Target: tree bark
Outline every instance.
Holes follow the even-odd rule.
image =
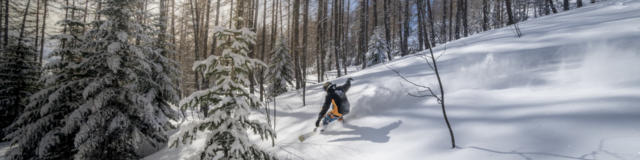
[[[483,26],[483,31],[487,31],[489,27],[489,19],[488,15],[489,11],[488,0],[483,0],[483,21],[482,28]]]
[[[294,69],[296,81],[296,89],[297,89],[301,88],[302,82],[302,76],[300,70],[300,62],[299,55],[300,51],[299,40],[299,22],[300,0],[292,0],[294,1],[293,6],[292,13],[293,11],[292,21],[291,23],[292,27],[291,29],[293,34],[292,35],[292,49],[294,60]]]
[[[42,65],[43,54],[43,50],[44,44],[46,38],[43,36],[45,36],[46,22],[47,13],[48,5],[48,0],[43,0],[43,5],[44,9],[43,14],[43,19],[42,26],[40,34],[41,34],[40,48],[39,53],[39,58],[38,63]]]
[[[431,4],[431,0],[427,0],[427,4],[428,16],[429,20],[428,20],[430,27],[429,34],[430,32],[431,40],[430,38],[431,45],[428,47],[432,47],[436,46],[435,35],[434,25],[434,21],[432,9]]]
[[[401,50],[402,50],[404,56],[409,54],[408,45],[408,38],[411,31],[409,26],[411,14],[409,11],[409,1],[405,1],[404,4],[404,19],[402,23],[403,23],[403,33]]]
[[[425,44],[426,32],[425,34],[424,13],[424,9],[422,4],[423,0],[416,0],[416,4],[418,25],[418,31],[419,49],[420,51],[424,50]]]
[[[19,38],[18,40],[20,44],[22,41],[23,36],[24,38],[24,33],[26,21],[26,18],[28,14],[28,8],[29,10],[31,0],[28,0],[27,3],[27,4],[24,11],[23,18],[21,24]]]
[[[468,0],[462,0],[464,1],[462,5],[463,5],[463,16],[462,14],[463,20],[463,29],[464,37],[468,37],[469,33],[468,22],[468,7],[467,9],[468,4]]]
[[[5,49],[8,44],[8,37],[9,31],[8,33],[9,25],[9,0],[5,0],[5,6],[4,4],[5,9],[4,10],[5,12],[4,17],[5,15],[4,34],[4,45]]]
[[[266,17],[267,11],[266,13],[267,7],[267,0],[264,0],[263,9],[263,18],[262,23],[263,21],[262,28],[262,41],[260,57],[261,61],[265,62],[266,63],[264,58],[266,50],[266,33],[267,35],[266,28]],[[260,100],[263,101],[264,93],[264,67],[260,67],[259,81],[260,89]],[[267,110],[267,116],[269,112]],[[217,22],[217,18],[216,16],[216,20]],[[215,48],[211,50],[215,50]]]
[[[446,22],[447,16],[447,0],[442,0],[442,4],[443,8],[442,19],[441,38],[441,42],[443,43],[447,42],[446,30],[447,26]]]
[[[389,4],[389,0],[384,0],[384,15],[385,39],[388,44],[391,44],[390,26],[389,17],[389,12],[388,8]],[[388,60],[390,61],[392,60],[392,56],[390,51],[388,51],[387,54]],[[349,21],[348,19],[347,21]]]
[[[448,35],[448,40],[451,41],[454,39],[453,36],[453,24],[454,26],[453,19],[454,15],[453,13],[453,9],[454,5],[453,4],[453,0],[449,0],[449,24],[448,33],[449,37]]]
[[[342,48],[342,56],[343,74],[346,75],[347,75],[347,53],[349,53],[351,52],[348,52],[349,47],[349,38],[348,40],[349,32],[350,6],[351,2],[347,1],[347,6],[346,15],[347,19],[345,22],[343,18],[344,16],[341,16],[341,23],[345,23],[346,21],[346,25],[343,26],[341,30],[342,30],[343,35],[342,36],[342,42],[344,42],[340,44],[344,44]],[[344,1],[345,0],[340,0],[343,1],[342,4],[344,4]],[[344,15],[344,11],[341,11],[342,13]],[[341,10],[343,10],[342,7]]]
[[[317,51],[320,53],[317,53],[317,71],[318,83],[322,82],[323,81],[324,69],[324,60],[323,62],[324,56],[324,27],[323,27],[325,20],[325,12],[324,5],[326,4],[324,0],[318,0],[318,4],[317,21],[317,28],[316,32],[317,32],[316,36],[317,42]]]
[[[372,6],[373,11],[373,15],[372,20],[373,20],[373,24],[372,28],[374,28],[374,29],[378,26],[377,19],[378,19],[377,12],[377,0],[372,0],[373,2],[373,8]]]
[[[554,14],[558,12],[554,4],[553,0],[547,0],[548,4],[549,2],[549,7],[551,7],[552,11]]]
[[[456,146],[455,141],[454,134],[446,113],[445,106],[445,100],[444,91],[441,79],[437,65],[437,63],[432,50],[430,46],[429,48],[431,57],[432,64],[433,62],[434,71],[436,75],[438,81],[440,92],[440,102],[443,115],[445,121],[447,125],[450,135],[451,140],[452,148],[455,148]]]
[[[89,0],[85,0],[85,5],[83,19],[83,23],[86,24],[87,24],[88,10],[88,8]],[[86,31],[86,26],[83,26],[82,34],[83,33],[87,32]]]
[[[37,53],[38,51],[39,41],[38,41],[40,37],[39,36],[39,30],[38,30],[40,25],[39,21],[40,13],[40,6],[41,2],[42,1],[38,0],[36,2],[36,12],[35,17],[36,15],[35,27],[34,32],[35,30],[35,42],[34,47],[36,50]],[[38,57],[37,55],[34,59],[34,61],[38,61]],[[85,8],[85,15],[86,17],[86,12],[87,10]],[[88,0],[86,2],[88,5]]]
[[[362,68],[362,69],[366,68],[366,43],[366,35],[367,21],[368,15],[367,17],[368,4],[368,0],[360,0],[361,15],[360,16],[360,34],[359,53],[359,57],[361,58]]]
[[[579,8],[583,6],[582,0],[577,0],[577,7]]]
[[[456,23],[455,28],[455,39],[460,39],[461,33],[460,34],[461,26],[461,22],[463,18],[462,17],[464,16],[463,11],[463,4],[464,4],[463,0],[458,0],[457,3]]]
[[[334,43],[333,42],[334,56],[336,69],[337,73],[337,77],[341,77],[340,63],[339,62],[340,42],[340,18],[339,20],[340,14],[340,0],[334,0],[334,3],[332,7],[334,8],[334,14],[333,12],[334,18],[334,26],[333,31],[334,35],[333,39]]]
[[[508,25],[516,24],[515,23],[513,18],[512,7],[511,0],[505,0],[506,4],[505,4],[507,9],[508,21]]]
[[[307,69],[306,60],[307,49],[308,37],[308,28],[309,8],[309,1],[311,0],[303,0],[305,1],[304,8],[303,27],[303,35],[302,62],[302,81],[303,95],[302,100],[303,98],[303,106],[307,105],[306,104],[306,98],[305,100],[306,94],[306,67]]]

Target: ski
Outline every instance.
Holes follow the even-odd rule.
[[[301,142],[305,141],[305,140],[314,135],[318,133],[316,132],[317,128],[316,127],[313,131],[303,134],[298,137],[298,140]]]

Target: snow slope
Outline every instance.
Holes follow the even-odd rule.
[[[326,133],[311,138],[303,143],[296,142],[297,135],[312,129],[324,95],[318,85],[310,86],[307,107],[300,107],[299,93],[293,93],[279,97],[280,108],[278,124],[278,146],[273,150],[286,159],[510,159],[640,159],[640,64],[640,1],[611,1],[521,23],[520,27],[525,36],[519,39],[514,37],[512,27],[479,34],[448,44],[446,52],[443,45],[435,49],[436,55],[445,54],[439,59],[443,75],[448,111],[460,149],[449,149],[449,138],[439,107],[432,98],[418,98],[407,95],[419,89],[404,81],[386,67],[395,68],[412,81],[429,86],[436,86],[435,77],[418,55],[403,58],[384,65],[374,67],[348,75],[356,80],[348,94],[352,105],[352,111],[345,124],[332,126]],[[344,83],[344,77],[333,82]]]

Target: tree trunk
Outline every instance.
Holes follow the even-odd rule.
[[[83,19],[83,23],[86,24],[87,24],[88,10],[88,8],[89,0],[85,0],[85,5]],[[83,26],[82,34],[83,33],[87,32],[86,31],[86,26]],[[166,16],[166,13],[165,14]]]
[[[445,121],[447,125],[450,135],[451,140],[452,148],[456,148],[454,134],[446,113],[445,106],[445,100],[444,91],[441,79],[437,65],[437,63],[432,50],[431,47],[429,47],[431,58],[436,76],[438,81],[440,92],[440,102],[443,115]]]
[[[206,5],[206,11],[205,9],[206,14],[204,17],[204,27],[201,28],[202,31],[200,32],[204,32],[200,37],[204,39],[204,40],[200,42],[202,43],[201,46],[203,46],[202,55],[203,59],[205,59],[209,56],[207,54],[209,46],[208,43],[209,24],[210,20],[211,4],[211,0],[207,0]],[[206,73],[201,73],[203,74],[201,85],[202,83],[202,88],[209,88],[209,78],[203,75],[205,74]],[[249,87],[251,88],[252,91],[253,89],[253,87]],[[215,47],[212,48],[215,49]]]
[[[339,62],[340,42],[340,18],[339,20],[340,14],[340,0],[334,0],[334,3],[332,7],[334,8],[334,14],[333,12],[334,18],[334,25],[333,32],[334,30],[334,35],[333,39],[334,43],[333,42],[334,54],[335,64],[337,73],[337,77],[341,77],[341,72]]]
[[[453,4],[453,0],[449,0],[449,24],[448,33],[449,37],[448,35],[448,40],[451,41],[454,39],[453,36],[453,24],[454,26],[453,19],[454,15],[453,13],[453,9],[454,5]]]
[[[299,33],[298,35],[299,29],[299,18],[300,4],[300,0],[292,0],[294,1],[293,5],[293,9],[292,10],[293,14],[290,24],[291,22],[292,29],[291,27],[292,33],[292,46],[291,44],[294,60],[294,68],[296,83],[296,89],[302,88],[301,87],[302,78],[300,70],[299,54],[300,52],[299,39]]]
[[[233,12],[234,4],[234,0],[231,0],[230,4],[229,15],[230,15],[229,18],[230,16],[229,21],[229,28],[234,28],[232,27],[233,25]]]
[[[553,0],[547,0],[549,4],[550,8],[551,6],[552,11],[554,14],[558,12],[554,4]]]
[[[346,25],[343,26],[341,30],[342,30],[343,35],[342,36],[342,42],[344,42],[339,44],[344,44],[342,48],[342,56],[343,74],[346,75],[347,75],[347,53],[349,53],[351,52],[348,52],[349,47],[349,38],[348,40],[349,32],[349,22],[350,16],[349,18],[350,12],[350,4],[351,4],[348,0],[347,3],[347,10],[346,15],[347,19],[345,22],[343,16],[341,16],[341,23],[345,23],[346,21]],[[342,15],[344,15],[343,7],[341,7],[341,12],[343,12]],[[344,4],[344,0],[340,0],[343,2],[340,4]]]
[[[323,6],[324,2],[324,0],[318,0],[318,10],[316,18],[317,18],[316,34],[317,48],[318,53],[316,55],[316,70],[318,79],[317,79],[319,84],[322,80],[322,70],[324,66],[322,65],[323,61],[321,60],[325,57],[322,56],[323,48],[323,29],[322,25],[324,20],[322,15],[324,14]]]
[[[461,29],[461,22],[463,18],[462,17],[464,16],[463,12],[463,8],[465,7],[461,6],[464,4],[463,0],[458,0],[457,3],[456,23],[455,28],[455,39],[459,39],[461,35],[460,31]]]
[[[483,26],[483,31],[487,31],[489,27],[489,19],[488,15],[489,11],[488,0],[483,0],[483,21],[482,28]]]
[[[409,26],[411,14],[409,11],[409,1],[405,1],[404,6],[404,19],[402,23],[403,23],[403,29],[402,44],[401,48],[403,56],[407,55],[409,54],[408,45],[408,38],[411,31]]]
[[[303,43],[302,54],[302,80],[303,96],[302,98],[303,102],[303,106],[307,105],[306,104],[306,98],[305,100],[306,94],[306,71],[307,67],[306,62],[307,46],[308,40],[308,28],[309,8],[309,1],[311,0],[303,0],[305,1],[304,8],[303,27],[303,40],[302,45]]]
[[[428,16],[429,20],[428,20],[430,27],[430,28],[429,32],[431,37],[430,41],[431,43],[430,47],[432,47],[436,46],[434,24],[433,14],[431,4],[431,0],[427,0],[427,4]]]
[[[252,7],[245,13],[244,17],[247,22],[247,27],[255,33],[257,34],[257,27],[256,29],[257,24],[255,16],[258,11],[257,12],[257,7],[255,7],[255,1],[251,0],[243,6],[241,7]],[[249,70],[249,76],[248,74],[250,84],[249,89],[251,94],[255,93],[255,87],[256,83],[255,76],[255,72],[254,68],[253,68]],[[255,58],[255,56],[257,49],[257,44],[254,44],[248,48],[254,48],[248,52],[248,57],[253,58]]]
[[[563,3],[563,8],[565,11],[569,10],[569,0],[564,0]]]
[[[3,47],[4,45],[5,49],[8,44],[8,38],[9,30],[8,32],[9,26],[9,0],[5,0],[5,6],[4,4],[5,10],[4,8],[5,13],[4,16],[5,16],[4,33],[4,41]]]
[[[372,0],[373,2],[373,8],[372,6],[373,11],[373,15],[372,20],[373,20],[373,24],[372,28],[374,28],[374,29],[378,26],[377,19],[378,19],[377,12],[377,0]]]
[[[441,20],[442,26],[440,32],[440,41],[441,43],[445,43],[447,40],[446,35],[446,31],[447,23],[446,25],[447,13],[447,2],[446,0],[442,0],[442,7],[443,5],[442,14],[442,22]]]
[[[464,0],[463,5],[462,3],[463,9],[462,7],[463,11],[463,16],[462,14],[463,20],[463,29],[464,37],[468,37],[469,33],[468,24],[468,7],[467,9],[468,4],[468,0]]]
[[[267,7],[267,2],[268,1],[264,0],[263,9],[263,13],[262,36],[262,41],[260,57],[261,61],[265,62],[266,63],[264,58],[266,50],[266,33],[267,35],[266,28],[266,17],[267,11],[266,13]],[[260,67],[259,81],[260,89],[260,100],[263,101],[264,101],[263,96],[264,98],[264,67]],[[212,51],[215,50],[215,48],[213,48]],[[267,116],[269,112],[267,110]],[[218,16],[217,18],[216,16],[216,22],[217,20]]]
[[[388,44],[391,44],[390,26],[389,17],[389,9],[388,9],[389,4],[389,0],[384,0],[384,15],[385,39]],[[392,56],[390,51],[388,51],[387,54],[388,60],[390,61],[392,60]],[[347,21],[349,21],[348,19]]]
[[[23,36],[24,38],[24,33],[26,21],[26,19],[28,12],[28,8],[29,10],[31,0],[28,0],[27,3],[27,4],[24,11],[23,18],[21,24],[19,38],[18,40],[20,44],[22,41]]]
[[[322,3],[323,12],[321,16],[322,16],[322,24],[321,22],[322,28],[321,41],[322,43],[320,63],[321,65],[321,81],[324,81],[325,79],[326,66],[325,65],[325,58],[327,55],[327,51],[326,49],[328,48],[327,44],[327,40],[328,36],[324,36],[329,33],[329,22],[327,18],[328,10],[328,6],[329,0],[321,0],[323,4]]]
[[[360,0],[361,15],[360,16],[360,32],[359,55],[360,59],[361,57],[362,69],[366,68],[366,38],[367,18],[368,18],[367,13],[368,7],[368,0]]]
[[[419,49],[420,51],[424,50],[426,34],[424,28],[425,30],[424,17],[424,11],[423,6],[422,4],[423,0],[416,0],[416,4],[418,25],[418,31]]]
[[[219,23],[220,11],[220,4],[221,0],[217,0],[216,3],[216,17],[214,21],[214,26],[217,27],[218,27]],[[210,55],[216,55],[217,41],[218,37],[214,34],[212,38],[212,47]]]
[[[35,30],[34,28],[35,34],[35,42],[34,47],[36,50],[37,53],[38,51],[39,41],[38,41],[40,37],[39,36],[39,30],[38,30],[40,25],[39,21],[40,13],[40,4],[41,4],[40,0],[37,0],[36,3],[36,13]],[[38,56],[36,56],[34,60],[34,61],[38,61]],[[88,5],[88,0],[86,2]],[[86,11],[86,7],[85,10]],[[86,12],[85,13],[86,16]]]
[[[508,19],[508,23],[506,24],[510,25],[515,24],[513,17],[512,8],[511,0],[505,0],[506,3],[505,3],[507,11]]]
[[[577,0],[577,7],[579,8],[583,6],[582,0]]]
[[[43,50],[44,44],[46,38],[43,36],[45,36],[46,22],[47,13],[48,5],[48,0],[43,0],[43,5],[44,9],[43,14],[43,19],[42,26],[40,34],[41,34],[40,48],[39,53],[39,58],[38,63],[42,65],[43,54]]]

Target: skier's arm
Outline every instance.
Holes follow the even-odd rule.
[[[330,98],[328,95],[325,97],[325,101],[320,112],[318,116],[318,118],[315,124],[317,128],[319,125],[319,123],[323,116],[325,115],[329,108],[331,101],[330,102]]]
[[[346,93],[349,89],[351,85],[351,81],[353,80],[352,78],[348,78],[347,82],[343,85],[339,87],[338,88],[342,90]]]

